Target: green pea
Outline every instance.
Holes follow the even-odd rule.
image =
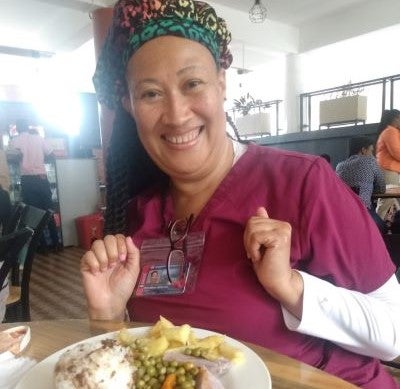
[[[183,375],[179,375],[177,378],[177,383],[180,384],[184,384],[182,383],[186,382],[186,377]]]
[[[167,374],[160,374],[158,378],[158,379],[161,384],[165,381],[166,375]]]
[[[145,375],[144,373],[143,379],[146,383],[149,382],[149,381],[151,377],[146,373]]]
[[[176,370],[176,374],[180,376],[181,375],[185,375],[186,372],[184,367],[182,366],[178,367]]]
[[[166,370],[168,375],[169,374],[175,373],[176,368],[172,366],[168,366]]]
[[[182,383],[182,386],[181,384],[182,389],[193,389],[194,387],[191,383],[190,381],[184,381],[186,382]]]
[[[190,370],[191,375],[196,376],[198,375],[199,371],[199,369],[195,366],[191,369]]]
[[[194,368],[194,364],[191,362],[185,362],[187,363],[183,363],[185,364],[183,365],[186,370],[190,370]]]
[[[157,372],[154,366],[149,366],[147,370],[147,373],[152,377],[156,375],[157,373]]]

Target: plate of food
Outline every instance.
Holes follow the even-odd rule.
[[[227,336],[208,330],[193,328],[188,325],[176,326],[163,317],[152,327],[132,328],[96,336],[74,344],[56,352],[33,367],[17,384],[16,389],[49,389],[84,388],[95,387],[99,389],[104,388],[194,389],[241,389],[256,388],[271,389],[271,377],[263,361],[252,350],[242,343]]]

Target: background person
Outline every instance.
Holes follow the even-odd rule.
[[[375,210],[375,206],[372,204],[371,197],[373,193],[384,193],[386,189],[384,176],[378,165],[374,155],[374,141],[367,137],[354,137],[350,139],[350,145],[349,158],[339,163],[336,167],[336,173],[344,182],[356,192],[367,208],[370,214],[382,232],[385,232],[385,226],[383,221],[378,215]]]
[[[9,148],[11,153],[16,152],[20,154],[21,193],[23,202],[29,205],[45,210],[53,208],[50,185],[47,176],[45,165],[45,156],[52,156],[52,151],[47,145],[44,139],[40,136],[36,130],[30,130],[26,120],[21,119],[16,121],[16,128],[19,135],[11,140]],[[48,224],[51,242],[51,248],[57,250],[60,248],[57,228],[53,217],[51,217]],[[47,246],[46,240],[43,234],[40,250],[45,250]]]
[[[8,165],[7,161],[6,154],[3,149],[3,144],[1,134],[0,135],[0,234],[7,223],[11,214],[12,205],[11,204],[9,192],[10,186],[10,178]]]
[[[378,138],[376,148],[376,157],[379,165],[383,171],[386,185],[400,186],[400,181],[399,177],[400,169],[400,111],[396,109],[392,109],[390,110],[384,110],[378,128]],[[377,212],[382,219],[385,219],[388,212],[392,212],[393,214],[400,209],[400,203],[395,199],[379,199],[377,208]]]
[[[232,60],[228,47],[230,36],[224,23],[206,3],[191,1],[125,1],[115,4],[113,25],[99,60],[94,79],[99,101],[117,109],[109,155],[108,176],[111,180],[109,209],[106,217],[107,229],[114,234],[94,242],[91,249],[82,257],[81,270],[89,314],[92,319],[123,320],[126,307],[132,320],[152,322],[161,314],[179,324],[185,323],[225,333],[236,338],[265,346],[325,370],[365,388],[394,388],[399,387],[379,363],[379,358],[392,359],[399,354],[400,308],[398,298],[400,287],[394,275],[394,268],[379,232],[365,208],[321,158],[252,144],[244,145],[227,137],[224,107],[225,91],[225,72]],[[182,219],[190,220],[194,214],[193,224],[187,226],[188,234],[204,232],[205,236],[202,258],[193,292],[174,295],[132,296],[140,270],[140,253],[138,249],[145,240],[171,238],[170,222]]]

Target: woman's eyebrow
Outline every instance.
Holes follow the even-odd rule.
[[[198,65],[190,65],[180,69],[177,73],[177,75],[180,75],[185,73],[188,72],[195,70],[206,70],[204,66]]]

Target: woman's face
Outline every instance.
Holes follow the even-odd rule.
[[[128,63],[126,75],[129,95],[124,98],[124,106],[136,120],[140,138],[146,150],[155,163],[165,172],[172,177],[192,179],[205,174],[220,162],[221,151],[228,141],[225,130],[226,125],[223,104],[225,96],[225,72],[217,69],[215,62],[209,50],[199,43],[187,39],[169,36],[154,39],[144,44],[133,56]]]

